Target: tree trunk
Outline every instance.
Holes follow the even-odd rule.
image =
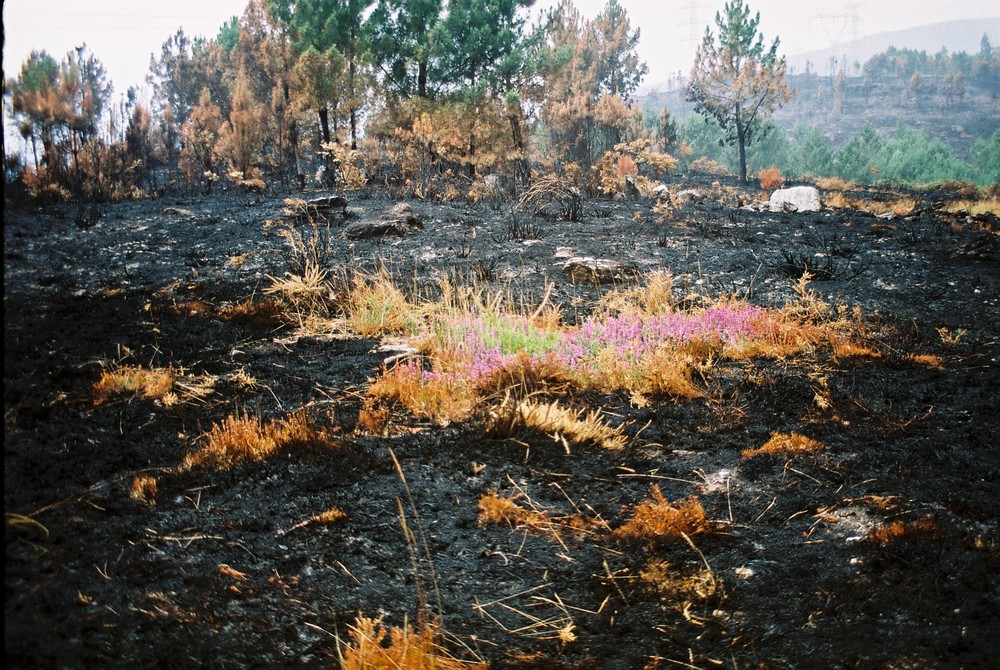
[[[331,139],[329,120],[329,112],[325,104],[319,111],[319,115],[321,127],[322,144],[326,145],[330,143]],[[331,156],[329,151],[323,150],[324,162],[324,178],[328,186],[333,186],[335,177]]]
[[[420,98],[427,98],[427,74],[428,66],[427,59],[424,57],[420,59],[418,64],[417,87],[417,93]]]
[[[318,110],[318,112],[321,130],[321,137],[322,143],[330,143],[330,137],[329,114],[327,107],[325,105]]]
[[[513,144],[518,153],[518,157],[515,161],[515,182],[522,185],[527,184],[530,180],[530,167],[527,161],[520,119],[520,115],[514,111],[508,114],[508,118],[511,128]]]
[[[356,65],[352,56],[349,67],[350,108],[351,150],[357,150],[357,118],[355,81]]]
[[[305,189],[305,177],[301,170],[300,158],[298,147],[298,134],[297,121],[293,113],[291,116],[291,121],[289,125],[289,143],[291,146],[292,158],[294,166],[295,181],[301,191]],[[282,81],[283,89],[282,90],[286,111],[291,109],[290,102],[290,88],[287,81]]]
[[[747,180],[746,153],[746,130],[742,122],[740,114],[740,107],[737,103],[735,111],[737,136],[739,153],[740,173],[741,183],[746,184]]]

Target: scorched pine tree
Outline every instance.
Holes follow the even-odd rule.
[[[713,118],[725,132],[724,142],[738,145],[741,182],[747,182],[746,147],[766,128],[765,121],[775,109],[792,98],[793,93],[787,83],[785,58],[776,56],[780,39],[775,39],[769,48],[765,49],[763,35],[758,32],[759,12],[751,18],[750,10],[743,0],[733,0],[725,4],[724,13],[716,13],[717,36],[707,27],[702,43],[698,48],[687,92],[687,99],[695,103],[697,111]]]

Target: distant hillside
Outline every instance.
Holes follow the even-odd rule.
[[[951,52],[964,51],[971,54],[979,52],[981,39],[984,33],[995,47],[1000,43],[1000,17],[953,21],[933,24],[910,29],[884,32],[841,44],[832,48],[793,55],[786,58],[791,75],[806,73],[807,63],[812,73],[830,74],[830,57],[836,58],[838,63],[847,63],[849,74],[854,63],[862,64],[873,56],[886,50],[891,46],[927,52],[932,55],[944,48]]]
[[[989,137],[1000,128],[1000,92],[995,84],[970,78],[966,81],[962,97],[946,96],[946,87],[940,77],[924,77],[919,95],[909,89],[909,79],[889,77],[873,81],[859,76],[847,76],[841,83],[839,99],[833,76],[817,76],[816,58],[825,59],[827,51],[791,56],[789,63],[801,63],[789,78],[797,96],[775,114],[775,122],[790,133],[799,123],[817,127],[836,147],[856,135],[867,124],[883,135],[893,132],[900,122],[938,138],[953,148],[958,157],[966,159],[976,139]],[[883,33],[841,46],[865,57],[858,60],[859,65],[892,47],[937,53],[944,46],[951,54],[961,50],[971,54],[979,53],[981,37],[985,33],[995,47],[1000,44],[1000,19],[977,21],[955,21],[909,30]],[[652,91],[638,98],[640,106],[667,110],[678,119],[693,113],[693,104],[686,101],[684,88],[675,80],[672,88],[666,84],[646,89]],[[810,75],[804,74],[806,61],[811,62]],[[858,71],[852,66],[844,69],[848,75]]]
[[[1000,46],[1000,17],[937,23],[910,29],[882,32],[842,44],[832,48],[786,56],[790,74],[804,74],[808,62],[810,71],[817,74],[830,74],[829,60],[832,55],[841,63],[853,65],[855,61],[862,64],[873,56],[893,46],[900,49],[907,48],[934,54],[945,48],[950,52],[964,51],[972,55],[979,51],[981,38],[985,34],[994,46]],[[670,80],[643,84],[639,89],[641,98],[659,92],[666,92],[682,86],[683,82],[675,78]]]

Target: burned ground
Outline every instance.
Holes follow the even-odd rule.
[[[942,194],[908,194],[918,204],[910,216],[887,219],[849,208],[806,214],[768,213],[721,203],[716,195],[665,216],[648,201],[586,200],[579,222],[511,215],[506,206],[412,202],[425,227],[405,237],[347,241],[334,220],[330,269],[388,270],[410,293],[431,295],[442,277],[469,277],[532,302],[549,284],[568,324],[584,318],[605,288],[566,280],[556,253],[615,260],[646,273],[668,268],[678,297],[731,295],[771,308],[792,301],[801,264],[817,274],[809,288],[825,301],[861,310],[875,355],[839,357],[823,350],[785,360],[720,361],[703,379],[706,398],[636,403],[625,394],[575,393],[565,402],[601,411],[629,440],[621,451],[561,443],[542,433],[488,439],[481,418],[443,426],[417,420],[396,408],[384,436],[357,430],[365,392],[387,355],[376,338],[298,332],[281,319],[235,319],[232,306],[257,298],[290,268],[280,198],[237,195],[111,204],[96,224],[81,229],[69,207],[4,211],[6,658],[12,667],[156,667],[337,666],[338,644],[361,611],[394,626],[436,616],[451,655],[507,667],[715,667],[986,668],[996,662],[998,643],[998,356],[1000,280],[995,222],[947,214],[931,206]],[[325,419],[330,439],[226,470],[189,470],[179,466],[228,415],[283,416],[302,408]],[[633,542],[613,533],[651,493],[654,484],[669,502],[698,496],[711,528],[684,541]],[[123,394],[95,404],[94,386],[105,369],[126,365],[173,366],[180,374],[174,403]],[[491,491],[547,518],[546,524],[481,524],[478,503]],[[827,446],[820,454],[741,456],[776,434],[804,434]],[[357,222],[376,218],[393,204],[379,193],[352,196],[349,209]],[[332,507],[347,513],[339,524],[302,523]],[[135,489],[143,477],[155,479],[155,494]]]

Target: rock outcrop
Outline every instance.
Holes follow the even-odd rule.
[[[798,186],[785,189],[780,189],[773,192],[768,202],[768,209],[772,212],[812,212],[819,211],[821,207],[819,192],[815,187],[807,186]]]
[[[398,203],[385,212],[377,219],[369,221],[359,221],[346,226],[342,235],[348,239],[357,240],[388,236],[406,236],[416,231],[424,228],[420,217],[416,215],[408,203]]]

